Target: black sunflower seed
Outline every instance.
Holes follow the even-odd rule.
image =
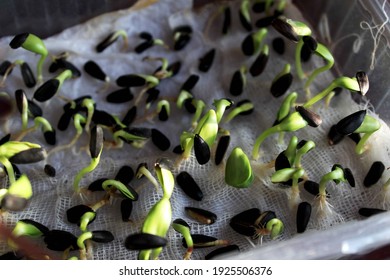
[[[134,96],[133,95],[130,89],[131,88],[121,88],[123,89],[116,90],[107,95],[106,100],[107,102],[112,103],[124,103],[132,100]]]
[[[153,46],[154,44],[153,40],[148,40],[146,41],[141,43],[135,47],[134,51],[138,54],[142,53]]]
[[[112,127],[116,125],[117,124],[115,119],[112,115],[105,111],[101,110],[95,109],[93,113],[92,120],[96,125],[101,125],[109,127]]]
[[[283,151],[276,157],[275,162],[275,171],[281,170],[287,168],[291,168],[291,165],[286,155],[285,156],[285,151]]]
[[[272,26],[281,34],[290,40],[297,42],[299,41],[299,37],[296,33],[291,25],[284,20],[280,18],[275,18],[272,22]]]
[[[27,103],[27,98],[24,91],[21,89],[19,89],[15,91],[15,97],[17,108],[19,112],[19,113],[23,113],[23,105],[26,101]]]
[[[20,211],[24,209],[27,205],[28,201],[27,199],[12,195],[13,194],[6,194],[2,199],[1,201],[0,208],[3,209],[11,211]]]
[[[51,165],[47,164],[44,166],[44,170],[45,174],[49,176],[50,177],[55,177],[56,175],[56,169]]]
[[[364,179],[363,183],[365,187],[370,187],[375,184],[379,181],[385,169],[385,165],[380,161],[374,161]]]
[[[241,49],[244,55],[248,56],[252,56],[255,52],[255,48],[253,34],[248,34],[244,39],[241,45]]]
[[[44,102],[48,100],[54,96],[58,90],[60,85],[60,81],[57,79],[50,79],[40,86],[35,92],[33,98],[38,101],[40,102]]]
[[[34,75],[31,69],[27,63],[25,61],[21,66],[21,72],[23,80],[25,84],[28,88],[33,88],[36,84],[36,80]]]
[[[193,89],[199,80],[199,76],[195,74],[192,74],[184,83],[181,88],[181,90],[190,91]]]
[[[185,211],[188,216],[202,224],[207,224],[209,225],[215,223],[216,219],[217,219],[217,215],[214,213],[204,209],[193,207],[185,207]]]
[[[229,6],[226,6],[224,9],[224,14],[222,30],[222,34],[227,34],[229,29],[230,29],[231,23],[231,10]]]
[[[131,126],[129,125],[135,120],[137,113],[137,108],[136,106],[132,106],[128,111],[122,121],[123,124],[127,126]]]
[[[215,246],[214,242],[218,240],[217,238],[210,236],[202,234],[191,234],[191,235],[193,242],[193,247],[194,249],[210,247]],[[188,247],[186,242],[184,238],[182,240],[182,244],[184,248],[187,248]]]
[[[71,233],[66,231],[60,230],[51,230],[44,236],[44,241],[48,249],[55,251],[64,251],[68,249],[73,250],[77,250],[78,248],[77,241],[77,237],[75,236]]]
[[[123,87],[138,87],[143,86],[147,83],[146,82],[145,78],[140,76],[136,74],[129,74],[127,75],[123,75],[117,78],[116,83],[118,86]]]
[[[73,112],[66,110],[60,117],[57,126],[58,130],[63,131],[65,131],[68,127],[72,118],[73,114]]]
[[[50,131],[49,130],[44,132],[44,137],[47,144],[51,145],[55,145],[56,143],[56,132],[54,129]]]
[[[89,145],[89,149],[91,157],[92,158],[97,158],[99,155],[103,147],[103,143],[104,139],[103,134],[103,129],[99,126],[94,126],[91,130],[90,140]]]
[[[254,224],[261,214],[260,210],[257,208],[253,208],[246,210],[232,217],[229,223],[230,227],[235,231],[240,234],[247,236],[253,236],[256,232],[256,228],[255,230]]]
[[[231,80],[229,91],[233,96],[238,96],[242,94],[244,87],[244,78],[241,72],[242,71],[236,70],[238,71],[235,71]]]
[[[167,121],[169,117],[166,107],[167,106],[162,106],[162,107],[159,113],[158,112],[158,117],[160,121]]]
[[[14,171],[14,174],[16,179],[20,178],[22,174],[20,170],[15,164],[11,164]],[[6,174],[8,175],[7,169],[5,169]]]
[[[66,214],[67,220],[69,223],[76,224],[80,225],[80,220],[82,216],[86,213],[90,212],[95,213],[95,211],[90,207],[86,205],[84,205],[80,204],[82,205],[77,205],[70,208],[66,211]],[[88,224],[92,223],[95,219],[94,217]]]
[[[121,203],[120,208],[122,221],[125,222],[131,221],[130,220],[130,216],[132,212],[133,206],[133,200],[128,198],[126,198],[121,201]]]
[[[277,80],[272,83],[270,90],[272,95],[277,98],[285,94],[285,93],[291,85],[293,80],[293,77],[291,73],[286,73],[278,78]]]
[[[349,115],[341,120],[336,124],[336,128],[339,133],[344,135],[348,135],[352,133],[357,129],[358,129],[363,122],[366,115],[366,110],[361,110]]]
[[[168,240],[164,238],[159,236],[147,233],[137,233],[135,234],[129,235],[125,240],[125,247],[129,250],[145,250],[158,248],[166,246]]]
[[[94,230],[96,231],[92,231],[92,236],[91,240],[98,243],[108,243],[113,241],[114,240],[114,236],[111,232],[104,230]]]
[[[189,98],[184,101],[184,106],[189,113],[192,114],[196,112],[196,108],[192,102],[193,100],[193,98]]]
[[[158,148],[163,151],[164,151],[168,150],[170,146],[170,142],[168,138],[160,131],[156,129],[151,129],[151,136],[153,144]]]
[[[235,255],[241,251],[237,245],[230,245],[219,248],[218,248],[212,251],[205,256],[205,260],[209,260],[218,259],[226,254],[230,254],[234,253]]]
[[[260,75],[264,70],[267,64],[269,56],[266,54],[267,53],[261,52],[256,59],[252,64],[250,68],[249,69],[250,74],[251,72],[252,77],[256,77]]]
[[[316,39],[311,36],[303,36],[302,39],[304,43],[304,45],[306,45],[311,52],[313,52],[317,49],[318,43]]]
[[[320,116],[312,111],[305,108],[306,107],[300,106],[296,106],[295,109],[302,117],[308,124],[309,126],[314,127],[318,127],[322,122],[322,120]]]
[[[272,46],[275,52],[281,55],[283,55],[285,51],[285,43],[282,37],[275,37],[272,42]]]
[[[75,78],[80,77],[81,75],[81,71],[73,64],[65,59],[59,59],[57,60],[57,64],[59,68],[59,69],[68,70],[70,70],[72,73],[72,77]]]
[[[96,52],[100,53],[104,51],[104,50],[115,42],[118,38],[118,36],[115,36],[115,33],[117,32],[112,32],[107,36],[100,42],[98,44],[95,48]]]
[[[88,190],[93,192],[96,191],[104,191],[103,187],[102,186],[103,182],[109,179],[107,178],[100,178],[94,181],[88,186]]]
[[[187,196],[197,201],[201,201],[203,198],[203,193],[196,181],[193,178],[188,172],[184,171],[182,171],[177,175],[176,180],[176,181],[179,186]]]
[[[252,11],[256,13],[261,13],[265,12],[265,8],[266,8],[265,2],[260,2],[259,1],[255,2],[252,6]]]
[[[301,202],[298,206],[296,217],[296,221],[297,233],[303,233],[306,229],[309,222],[312,210],[311,204],[310,204],[307,202]]]
[[[16,35],[11,41],[9,44],[9,45],[12,49],[16,49],[20,47],[25,41],[29,35],[29,33],[23,33]]]
[[[380,209],[376,208],[360,208],[358,212],[361,216],[368,217],[382,213],[386,212],[387,210]]]
[[[173,31],[174,41],[174,45],[173,49],[176,51],[182,50],[190,41],[191,40],[192,30],[191,26],[185,25],[181,26],[179,26],[174,29]]]
[[[261,228],[265,228],[268,222],[275,218],[276,218],[276,216],[275,212],[271,211],[264,211],[260,216],[255,222],[256,226],[260,226]]]
[[[199,134],[195,134],[194,139],[194,149],[195,155],[197,162],[201,165],[206,164],[210,159],[210,149],[208,145],[204,140]]]
[[[133,169],[129,166],[127,165],[125,165],[120,168],[115,177],[115,180],[119,181],[124,184],[126,185],[130,183],[134,177],[134,173]]]
[[[104,81],[108,80],[107,79],[107,75],[97,63],[91,60],[88,60],[84,65],[84,71],[92,77],[99,80]]]
[[[187,222],[180,218],[179,218],[177,219],[176,219],[171,223],[176,224],[189,228],[187,229],[190,229],[190,227]]]
[[[300,55],[301,61],[305,62],[309,61],[311,57],[313,52],[312,51],[308,46],[304,44],[305,45],[302,45],[301,51]]]
[[[10,61],[7,60],[3,61],[0,65],[0,75],[3,76],[4,76],[8,69],[12,64]],[[9,76],[12,72],[12,69],[11,69],[8,74]]]
[[[18,153],[10,158],[9,159],[10,162],[16,164],[25,164],[34,163],[38,162],[42,160],[46,157],[46,153],[44,149],[42,148],[32,148]]]
[[[252,31],[252,26],[250,20],[247,19],[244,15],[240,9],[239,14],[239,18],[241,23],[245,30],[249,32]]]
[[[267,16],[259,19],[255,22],[256,27],[261,28],[265,28],[269,27],[272,23],[280,14],[280,12],[276,11],[275,10],[274,15]]]
[[[223,159],[229,145],[230,141],[230,135],[225,135],[221,136],[218,142],[218,143],[215,156],[215,164],[218,165],[222,162]]]
[[[355,181],[352,171],[348,168],[344,168],[344,176],[345,178],[348,182],[351,187],[355,187]]]
[[[180,144],[176,146],[175,146],[173,150],[173,153],[178,154],[182,154],[184,151],[181,146]]]
[[[177,61],[173,63],[168,66],[167,70],[173,74],[171,74],[172,78],[174,76],[180,71],[181,67],[181,62],[179,61]]]
[[[11,134],[8,134],[6,135],[0,139],[0,146],[9,141],[11,137]]]
[[[315,196],[319,195],[319,184],[313,181],[307,180],[304,184],[304,189],[311,194]],[[326,191],[326,196],[329,197],[329,195]]]
[[[160,94],[160,90],[154,87],[149,89],[146,92],[148,95],[146,99],[146,103],[148,104],[152,104],[153,102],[157,100]]]
[[[0,120],[2,120],[7,119],[12,112],[13,110],[13,104],[11,98],[7,95],[0,95]]]
[[[342,141],[344,137],[344,135],[339,133],[336,128],[336,125],[332,125],[329,131],[327,137],[328,135],[328,144],[331,145],[335,145]]]
[[[36,103],[31,100],[27,100],[28,104],[28,112],[32,118],[33,118],[44,115],[42,110]]]
[[[199,59],[199,65],[198,67],[199,71],[204,72],[208,72],[208,71],[211,67],[213,63],[216,51],[215,49],[210,49],[205,55]]]
[[[356,78],[359,85],[360,92],[363,96],[368,92],[369,88],[369,82],[368,77],[365,72],[361,71],[360,71],[356,73]]]
[[[153,36],[148,32],[142,31],[144,32],[139,33],[139,37],[142,39],[147,40],[152,40],[153,38]]]
[[[347,136],[354,142],[356,143],[354,144],[358,144],[360,142],[361,138],[360,134],[358,133],[352,133],[349,135]]]
[[[43,236],[44,235],[48,232],[49,232],[49,228],[40,223],[30,219],[20,219],[22,220],[18,220],[26,224],[28,224],[32,225],[38,229],[38,230],[42,232]]]

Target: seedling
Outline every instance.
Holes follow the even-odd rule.
[[[61,88],[64,81],[72,77],[72,72],[69,70],[64,70],[63,72],[54,78],[47,81],[43,84],[35,91],[34,95],[34,99],[40,102],[44,102],[52,98]]]
[[[293,77],[290,71],[291,70],[291,66],[290,64],[286,64],[281,72],[278,73],[272,81],[270,91],[273,96],[277,98],[285,94],[288,89],[291,85],[293,80]]]
[[[265,28],[260,28],[259,30],[252,33],[251,33],[245,37],[241,45],[241,49],[244,55],[249,56],[251,56],[260,51],[262,42],[265,38],[269,31]]]
[[[235,147],[228,158],[226,163],[225,170],[225,183],[236,188],[247,188],[252,184],[254,177],[249,159],[240,147]]]
[[[106,48],[113,44],[120,36],[123,40],[123,50],[126,50],[128,46],[128,37],[126,31],[121,29],[121,30],[116,31],[111,33],[103,40],[96,46],[95,50],[99,53],[103,52]]]
[[[175,219],[172,224],[173,229],[183,235],[183,239],[184,238],[187,245],[187,250],[183,258],[184,260],[188,260],[192,257],[191,256],[193,249],[193,242],[192,237],[190,231],[191,230],[189,225],[182,219]]]
[[[251,19],[250,14],[250,1],[248,0],[243,0],[241,3],[239,11],[239,18],[242,25],[248,32],[252,31]]]

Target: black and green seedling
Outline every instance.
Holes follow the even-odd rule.
[[[196,249],[209,248],[207,247],[223,246],[231,244],[228,240],[224,240],[216,238],[212,236],[201,234],[192,234],[191,236],[193,243],[193,248]],[[185,238],[182,239],[182,244],[184,248],[188,248],[188,245]]]
[[[190,230],[191,230],[189,225],[182,219],[175,219],[172,223],[172,225],[173,229],[183,235],[183,237],[187,246],[187,250],[183,258],[184,260],[188,260],[192,257],[191,256],[193,249],[193,242]]]
[[[247,71],[246,66],[243,65],[239,70],[235,71],[233,75],[230,83],[229,92],[234,96],[238,96],[242,94],[246,86],[246,81],[247,81],[246,77],[246,73]]]
[[[66,213],[67,220],[69,223],[76,224],[79,226],[82,231],[86,231],[88,225],[92,223],[95,220],[96,216],[96,211],[92,208],[91,207],[86,205],[81,204],[72,207],[67,210]]]
[[[280,55],[283,55],[285,51],[285,43],[282,37],[277,37],[272,40],[272,47],[274,51]]]
[[[108,85],[110,81],[110,78],[103,70],[95,61],[89,60],[84,64],[83,68],[86,73],[95,79],[105,82]]]
[[[202,224],[210,225],[211,224],[215,223],[217,219],[217,215],[214,213],[210,211],[204,209],[193,207],[185,207],[185,213],[191,218]]]
[[[286,118],[289,116],[291,108],[294,108],[295,106],[295,102],[298,96],[298,93],[296,92],[291,92],[293,93],[289,93],[284,99],[278,110],[276,118],[273,124],[273,126],[274,126],[280,123]],[[281,141],[282,137],[283,139],[283,134],[282,132],[279,139]]]
[[[267,64],[269,57],[269,49],[268,45],[264,45],[259,54],[255,60],[252,64],[249,69],[249,71],[252,76],[252,77],[256,77],[260,75],[264,70]]]
[[[205,260],[223,259],[227,255],[236,255],[241,252],[238,246],[233,244],[234,245],[229,245],[219,248],[216,249],[212,251],[205,256]]]
[[[44,169],[45,174],[50,177],[54,178],[56,175],[56,170],[53,166],[49,164],[45,164]]]
[[[44,236],[49,230],[48,228],[40,223],[30,219],[20,219],[16,224],[11,233],[11,234],[13,238],[26,237],[36,238]],[[7,241],[8,245],[15,251],[19,249],[23,249],[24,248],[20,248],[17,244],[13,242],[13,240],[9,238]]]
[[[216,49],[213,48],[203,55],[199,60],[198,70],[202,72],[208,72],[211,67],[212,67],[216,52]]]
[[[22,121],[22,130],[26,130],[28,125],[29,109],[29,103],[24,91],[21,89],[19,89],[15,91],[15,97],[16,103],[18,110],[21,115]],[[7,108],[3,105],[2,104],[2,111],[4,110],[3,108]]]
[[[80,111],[81,111],[81,105],[84,98],[92,98],[89,96],[83,96],[81,97],[70,101],[63,106],[63,113],[60,117],[58,122],[57,127],[60,131],[65,131],[68,127],[71,122],[74,115]],[[81,117],[85,118],[84,116]]]
[[[123,165],[118,171],[115,177],[115,180],[122,182],[124,184],[129,184],[133,179],[135,174],[132,168],[128,165]]]
[[[0,66],[0,73],[3,77],[2,81],[0,83],[0,87],[4,86],[5,82],[7,78],[11,73],[14,67],[18,66],[19,64],[22,77],[23,80],[25,85],[29,88],[33,88],[36,84],[36,80],[34,74],[31,69],[28,63],[22,60],[18,59],[11,63],[8,61],[4,61]]]
[[[112,233],[108,231],[104,230],[95,230],[97,231],[93,231],[83,232],[77,239],[77,245],[79,249],[80,257],[81,260],[86,260],[91,258],[87,253],[88,249],[86,248],[89,246],[84,243],[88,243],[89,239],[90,240],[94,242],[101,243],[108,243],[113,241],[114,237]]]
[[[134,105],[138,105],[143,96],[146,91],[157,86],[159,84],[160,80],[156,77],[152,75],[134,74],[126,74],[128,75],[123,75],[117,78],[116,83],[119,87],[138,87],[145,86],[145,88],[139,93],[137,98]]]
[[[381,178],[385,170],[385,165],[380,161],[376,161],[372,163],[370,168],[365,176],[363,183],[363,185],[367,188],[371,187],[372,186],[378,182]]]
[[[252,31],[251,17],[250,14],[250,1],[248,0],[243,0],[241,3],[239,11],[239,18],[242,25],[246,31]]]
[[[70,70],[72,73],[72,77],[74,78],[78,78],[81,76],[81,72],[74,64],[67,60],[67,57],[70,55],[67,53],[62,53],[59,55],[54,57],[52,62],[50,66],[49,67],[49,73],[54,73],[58,71],[59,70],[63,71],[66,70]]]
[[[159,79],[160,80],[172,77],[176,75],[180,70],[181,66],[181,62],[179,61],[169,64],[167,59],[162,57],[153,58],[147,57],[142,60],[159,60],[162,62],[162,66],[158,67],[154,72],[153,75]]]
[[[137,106],[132,106],[126,113],[122,120],[122,124],[128,127],[133,123],[136,118],[137,114]]]
[[[310,203],[306,202],[301,202],[298,206],[296,217],[296,221],[297,233],[304,233],[310,220],[312,208]]]
[[[176,181],[178,185],[184,192],[187,196],[197,201],[201,201],[203,198],[203,193],[197,182],[194,179],[188,172],[184,171],[181,171],[176,177]]]
[[[98,44],[95,48],[96,52],[100,53],[104,51],[106,48],[110,46],[115,42],[121,37],[123,40],[123,50],[126,50],[128,46],[128,38],[127,34],[125,30],[117,30],[119,31],[112,32],[107,36],[100,42]]]
[[[229,224],[232,229],[238,233],[247,236],[251,237],[255,235],[256,231],[256,229],[254,226],[255,221],[256,221],[261,214],[261,213],[260,209],[256,208],[251,208],[249,209],[244,211],[237,214],[231,218]]]
[[[126,199],[122,199],[120,206],[121,216],[123,222],[127,222],[131,221],[130,217],[133,209],[133,200],[128,198],[124,198]]]
[[[193,33],[191,26],[187,25],[181,25],[183,26],[178,26],[173,29],[173,36],[174,44],[173,48],[175,51],[179,51],[183,49],[186,45],[187,46],[190,41],[192,37],[192,31]]]
[[[145,41],[141,43],[135,47],[134,51],[138,54],[142,53],[148,49],[154,46],[158,46],[156,45],[162,46],[166,48],[168,48],[167,46],[162,39],[154,38],[153,37],[150,33],[146,32],[141,32],[139,35],[140,38],[144,40]]]
[[[134,96],[131,91],[130,88],[122,88],[117,90],[116,90],[108,94],[106,98],[106,101],[110,103],[114,103],[116,104],[128,102],[132,100]]]
[[[262,42],[268,34],[268,30],[265,28],[260,28],[259,30],[251,33],[246,36],[243,41],[241,45],[241,49],[244,55],[249,56],[251,56],[255,54],[261,50],[261,46]]]
[[[125,127],[114,132],[113,136],[115,143],[116,147],[120,147],[123,145],[123,141],[126,143],[130,144],[134,147],[138,148],[142,148],[148,139],[151,138],[151,129],[148,128],[136,127],[131,128]]]
[[[271,84],[270,91],[273,96],[277,98],[285,94],[291,85],[293,80],[293,76],[291,73],[291,66],[290,64],[286,64],[281,72],[278,73],[272,81]]]
[[[302,106],[296,106],[295,109],[298,113],[299,112],[302,117],[306,122],[307,120],[308,125],[312,127],[317,127],[321,125],[322,121],[321,117],[317,114],[310,110]]]
[[[367,208],[363,207],[358,210],[359,215],[363,216],[364,217],[370,217],[374,215],[380,214],[386,212],[387,212],[387,210],[375,208]]]
[[[106,128],[112,128],[119,126],[119,127],[123,127],[123,126],[119,124],[119,120],[116,117],[109,113],[103,110],[99,110],[95,108],[94,107],[92,118],[90,122],[96,124],[94,125],[99,125]],[[86,120],[85,129],[87,132],[87,126],[88,118]],[[90,116],[89,114],[88,117]]]
[[[225,133],[224,131],[224,135],[221,135],[218,141],[218,142],[215,154],[215,164],[218,165],[221,163],[224,157],[230,142],[230,133],[226,131]]]
[[[359,133],[363,134],[360,140],[357,144],[355,150],[356,154],[360,155],[368,149],[365,145],[368,140],[370,136],[380,129],[381,125],[379,121],[375,118],[367,114],[367,110],[361,110],[347,116],[341,120],[336,124],[336,128],[337,132],[343,135],[349,135],[353,133]]]
[[[205,140],[198,134],[195,134],[194,139],[194,149],[195,155],[197,162],[201,165],[203,165],[209,162],[211,155],[210,147],[209,146]]]
[[[148,168],[148,167],[147,163],[142,163],[138,165],[136,172],[136,179],[140,179],[143,177],[147,178],[153,185],[156,189],[157,191],[159,186],[157,181]]]
[[[157,235],[146,233],[136,233],[128,236],[125,241],[125,247],[129,250],[149,250],[164,247],[167,245],[167,239],[163,237]]]
[[[247,156],[243,150],[239,147],[235,147],[232,151],[227,160],[225,168],[225,183],[230,186],[237,188],[246,188],[250,186],[254,180],[254,176],[250,162]]]
[[[153,143],[156,147],[162,151],[165,151],[169,149],[171,144],[170,145],[170,141],[167,136],[157,129],[153,128],[152,130],[151,128],[151,139]]]
[[[328,143],[330,146],[335,145],[339,143],[344,139],[344,135],[338,132],[336,128],[336,125],[332,125],[327,135],[328,139]]]
[[[271,182],[274,183],[283,183],[289,185],[291,181],[291,188],[288,188],[288,194],[287,192],[289,208],[291,209],[295,209],[297,205],[301,202],[299,186],[299,180],[303,178],[305,174],[305,172],[303,168],[285,168],[277,170],[275,173],[272,174],[271,178]]]
[[[251,114],[254,110],[254,104],[249,100],[245,99],[236,103],[236,107],[230,110],[229,114],[227,114],[223,121],[225,123],[227,123],[231,121],[235,118],[240,115],[247,115]]]
[[[75,177],[73,183],[73,187],[76,194],[79,194],[81,190],[80,187],[80,182],[84,175],[91,172],[96,168],[99,163],[101,154],[103,149],[103,131],[101,127],[99,126],[94,126],[91,131],[89,146],[89,149],[91,160],[90,164],[81,170],[79,172]]]
[[[104,191],[104,189],[102,187],[103,182],[109,179],[110,178],[106,178],[104,177],[102,178],[96,179],[96,180],[89,184],[88,189],[88,191],[94,192],[97,191]]]
[[[31,198],[33,194],[33,190],[29,179],[26,174],[22,174],[18,179],[11,183],[8,189],[2,189],[0,193],[0,206],[1,210],[10,211],[21,211],[26,207],[28,202]],[[7,174],[10,175],[10,173]]]
[[[34,93],[33,99],[34,99],[40,102],[44,102],[50,99],[60,90],[62,86],[64,81],[72,77],[72,72],[69,70],[64,70],[63,72],[54,78],[47,81],[40,86]]]
[[[171,113],[170,110],[170,103],[166,100],[161,100],[157,103],[157,107],[156,111],[158,115],[158,119],[161,121],[166,121],[168,120]]]
[[[48,249],[55,251],[64,252],[65,250],[69,250],[73,251],[78,249],[77,241],[77,237],[75,236],[71,233],[67,231],[54,229],[46,233],[44,237],[44,241]]]
[[[9,44],[12,49],[16,49],[20,47],[24,48],[24,49],[29,51],[40,55],[41,56],[37,64],[37,77],[39,82],[43,80],[42,71],[43,64],[48,54],[48,51],[44,43],[40,38],[33,34],[29,33],[23,33],[17,35],[11,40],[10,44]]]
[[[26,135],[36,130],[40,127],[41,127],[46,143],[50,145],[55,145],[56,143],[56,131],[46,119],[42,117],[38,117],[34,118],[34,126],[31,127],[21,131],[21,133],[16,136],[15,139],[20,140]]]
[[[128,198],[134,201],[137,201],[139,196],[137,192],[128,184],[125,184],[117,180],[109,179],[102,183],[102,188],[109,193],[110,196],[116,192],[117,191],[118,191],[126,198]]]

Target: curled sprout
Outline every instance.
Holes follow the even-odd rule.
[[[176,231],[183,235],[184,238],[187,246],[187,250],[185,254],[183,259],[185,260],[189,260],[191,257],[191,253],[192,255],[194,245],[192,237],[190,230],[190,226],[183,220],[181,219],[177,219],[173,221],[172,226],[174,229]]]
[[[86,99],[83,99],[81,106],[87,109],[87,117],[85,123],[85,128],[86,132],[89,132],[89,127],[91,123],[95,108],[95,103],[93,99],[89,98],[84,98]]]
[[[216,112],[217,120],[218,124],[220,122],[225,112],[225,110],[230,108],[234,103],[233,101],[225,98],[217,100],[214,100],[213,104],[216,108]]]
[[[157,191],[159,186],[157,181],[155,178],[148,169],[146,164],[140,164],[137,170],[136,177],[138,179],[139,179],[143,176],[145,176],[155,187]]]
[[[36,130],[41,126],[43,133],[49,132],[53,132],[53,134],[55,130],[54,129],[49,122],[45,118],[41,117],[35,117],[34,120],[34,126],[31,127],[21,131],[21,133],[17,136],[14,138],[19,141],[25,136],[29,133],[30,133]]]
[[[368,140],[371,135],[380,129],[381,125],[379,121],[373,117],[368,115],[367,114],[364,118],[363,122],[360,126],[360,127],[355,130],[355,133],[364,133],[357,145],[355,149],[356,154],[360,155],[361,154],[366,150],[365,144]]]
[[[192,127],[196,127],[198,123],[198,121],[201,116],[206,105],[203,100],[199,99],[193,99],[192,102],[196,109],[195,113],[192,119]]]
[[[296,99],[297,99],[298,95],[298,93],[296,92],[292,92],[285,97],[278,111],[274,125],[276,125],[278,124],[286,118],[290,113],[291,108],[294,108]],[[281,132],[279,136],[279,143],[281,143],[283,141],[284,133],[285,132]]]
[[[87,258],[87,247],[85,244],[86,241],[90,240],[93,236],[92,232],[84,232],[78,237],[77,242],[77,244],[79,248],[80,254],[80,259],[82,260],[86,260]]]
[[[193,95],[187,91],[185,90],[181,90],[177,99],[176,104],[179,109],[182,109],[184,102],[188,99],[192,99],[193,97]]]
[[[224,123],[227,123],[233,120],[234,118],[243,113],[246,112],[250,111],[254,109],[254,106],[252,102],[245,102],[231,110],[224,120]]]

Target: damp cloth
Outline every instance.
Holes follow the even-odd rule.
[[[255,138],[272,125],[284,96],[275,99],[270,92],[271,81],[283,68],[286,63],[290,63],[294,81],[288,92],[299,92],[298,103],[303,103],[306,97],[303,89],[304,81],[299,81],[294,66],[295,44],[286,40],[286,51],[284,55],[277,54],[272,48],[272,40],[280,35],[270,26],[264,42],[270,46],[270,57],[264,73],[254,78],[247,74],[247,84],[242,96],[230,96],[229,87],[233,73],[243,65],[250,66],[256,56],[243,56],[240,45],[247,34],[238,18],[239,1],[225,2],[232,10],[232,25],[227,35],[221,34],[223,17],[219,4],[210,4],[196,10],[192,9],[192,1],[164,1],[140,2],[132,8],[102,15],[43,40],[51,55],[69,51],[68,59],[82,71],[82,77],[65,81],[58,95],[71,99],[90,94],[96,103],[96,108],[106,111],[122,119],[135,100],[122,104],[110,104],[105,99],[107,94],[119,88],[114,84],[117,77],[130,73],[151,74],[162,64],[158,61],[144,61],[144,57],[165,57],[170,62],[181,61],[181,68],[178,74],[159,83],[160,97],[171,101],[171,117],[164,123],[155,117],[156,103],[148,110],[143,110],[144,98],[140,103],[138,116],[132,126],[139,127],[157,128],[169,138],[171,145],[168,151],[161,152],[149,139],[141,150],[127,144],[119,149],[103,149],[100,162],[96,169],[81,179],[81,186],[85,187],[98,178],[113,178],[122,165],[130,165],[135,171],[139,163],[146,162],[155,176],[152,166],[157,159],[167,156],[174,164],[173,175],[185,170],[192,175],[204,193],[203,201],[197,202],[187,197],[177,184],[171,198],[174,219],[183,218],[191,227],[191,232],[213,236],[239,246],[243,258],[340,258],[343,254],[360,252],[388,242],[389,215],[383,214],[370,218],[375,228],[371,228],[370,220],[363,221],[357,212],[362,206],[389,209],[389,197],[385,201],[382,187],[389,176],[386,170],[379,182],[370,188],[363,187],[364,178],[373,161],[382,161],[386,168],[390,165],[389,155],[390,137],[388,125],[381,120],[381,127],[367,142],[368,150],[361,155],[354,153],[355,143],[348,138],[333,146],[329,146],[327,136],[330,127],[346,116],[359,110],[367,109],[369,115],[379,119],[369,101],[371,92],[359,104],[353,101],[350,92],[344,89],[326,106],[323,100],[311,108],[322,117],[322,123],[318,128],[308,127],[292,133],[286,133],[280,142],[277,134],[268,138],[261,147],[261,157],[256,161],[250,160],[256,178],[249,188],[239,189],[227,185],[224,180],[226,158],[234,147],[240,146],[250,159]],[[88,151],[89,138],[85,130],[73,147],[51,154],[53,147],[46,144],[39,130],[27,135],[24,140],[42,145],[50,153],[44,162],[18,166],[22,172],[27,174],[33,186],[34,195],[24,211],[3,213],[2,224],[12,229],[18,220],[29,218],[41,223],[52,229],[66,230],[77,236],[81,233],[77,226],[67,222],[65,212],[71,207],[83,203],[92,204],[101,198],[102,192],[88,194],[84,200],[74,195],[72,184],[76,174],[90,162]],[[204,113],[213,108],[214,99],[229,98],[236,103],[247,98],[254,104],[253,114],[239,117],[219,125],[230,132],[231,140],[223,162],[218,167],[214,163],[216,143],[211,147],[212,159],[205,165],[198,165],[193,152],[188,159],[183,160],[171,151],[179,142],[181,132],[191,128],[191,115],[184,109],[178,109],[172,101],[178,96],[181,86],[192,73],[200,76],[199,82],[191,92],[195,97],[204,101],[206,105]],[[302,200],[312,204],[313,212],[305,233],[298,235],[296,231],[295,214],[288,206],[287,190],[269,181],[274,169],[267,167],[287,145],[293,134],[300,140],[313,140],[317,147],[303,157],[302,165],[309,179],[317,182],[337,163],[352,170],[357,186],[352,188],[345,183],[328,183],[327,190],[330,195],[328,201],[332,206],[325,217],[321,217],[315,197],[300,187]],[[108,244],[94,243],[91,247],[91,259],[137,259],[137,252],[124,248],[124,240],[129,235],[140,231],[148,211],[162,196],[162,189],[156,190],[150,182],[143,178],[130,182],[140,195],[135,203],[130,222],[122,222],[120,212],[120,199],[116,198],[99,210],[95,221],[87,227],[91,230],[110,230],[116,239]],[[234,215],[253,207],[266,211],[274,211],[285,227],[283,234],[273,240],[266,236],[261,239],[253,240],[237,233],[228,224]],[[161,46],[154,46],[141,54],[134,53],[134,47],[143,41],[137,35],[145,31],[173,46],[173,28],[189,24],[193,30],[191,41],[182,51],[173,51]],[[0,60],[24,59],[34,69],[39,57],[22,49],[13,50],[8,45],[12,37],[0,38]],[[184,252],[181,235],[171,227],[167,233],[168,244],[161,252],[159,259],[182,259]],[[56,127],[66,101],[56,97],[40,105],[44,116]],[[108,34],[120,28],[128,33],[129,47],[123,51],[121,38],[100,54],[93,49]],[[213,225],[203,225],[185,215],[185,206],[199,207],[214,212],[218,217]],[[110,86],[89,76],[82,69],[87,60],[94,60],[110,78]],[[13,99],[15,90],[24,87],[18,68],[14,70],[1,90],[7,92]],[[330,70],[319,75],[310,88],[313,95],[321,91],[335,78]],[[19,132],[22,118],[16,110],[10,119],[2,124],[2,134]],[[200,57],[213,48],[217,51],[211,68],[207,73],[199,72],[198,67]],[[57,131],[57,145],[67,145],[75,134],[75,129],[71,126],[65,131]],[[323,61],[315,56],[302,66],[307,73],[323,65]],[[295,7],[288,2],[285,12],[288,18],[304,21]],[[215,248],[194,249],[191,259],[202,259]],[[343,246],[354,234],[359,235],[359,246],[349,245],[357,250],[347,250]],[[58,174],[51,179],[43,171],[45,163],[54,166]],[[50,62],[48,58],[44,65],[44,81],[54,76],[47,71]],[[7,242],[0,240],[0,254],[9,251]],[[284,256],[270,254],[279,248],[290,251]],[[25,89],[28,98],[32,98],[35,89]],[[8,181],[3,177],[0,188],[7,188]],[[264,16],[250,12],[253,19]],[[136,98],[141,89],[132,90]],[[106,140],[111,138],[110,132],[105,131]],[[366,231],[359,232],[360,224]],[[69,253],[78,257],[78,251]],[[232,258],[241,258],[236,253]],[[321,236],[334,237],[321,239]],[[305,247],[305,253],[299,251]]]

